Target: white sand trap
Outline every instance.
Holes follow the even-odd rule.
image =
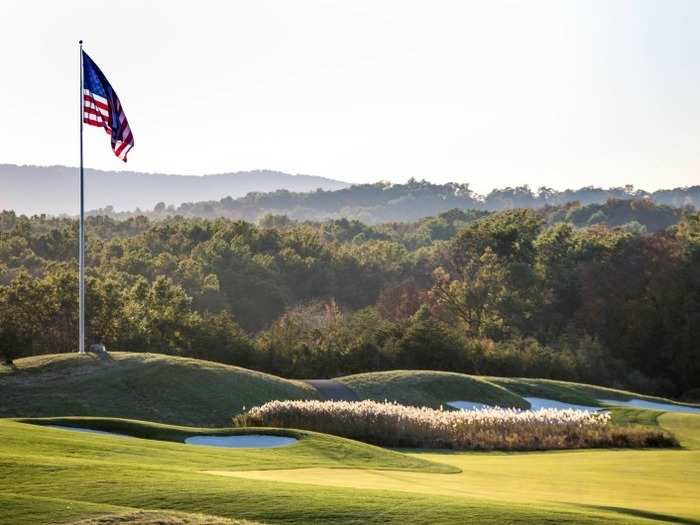
[[[594,412],[602,409],[590,406],[573,404],[544,398],[534,397],[524,397],[531,405],[531,410],[548,409],[561,409],[559,410],[569,409]],[[446,405],[462,410],[477,410],[489,408],[493,408],[493,406],[481,403],[469,401],[451,401]]]
[[[532,410],[547,409],[561,409],[559,410],[570,409],[591,412],[595,412],[601,410],[599,407],[596,407],[563,402],[546,398],[532,397],[524,397],[530,404]]]
[[[106,435],[116,437],[120,437],[124,438],[133,437],[128,435],[111,432],[90,429],[73,427],[64,426],[58,425],[44,425],[45,427],[50,428],[79,432],[96,434],[101,435]]]
[[[294,438],[282,436],[253,434],[247,435],[223,436],[195,436],[185,439],[186,444],[231,448],[270,448],[286,446],[296,443],[298,440]]]
[[[457,409],[466,411],[471,410],[478,410],[488,408],[492,408],[492,406],[485,404],[476,402],[466,401],[453,401],[445,403],[449,406]]]
[[[609,399],[599,399],[600,402],[610,405],[616,406],[655,410],[661,410],[670,412],[691,413],[700,413],[700,408],[660,402],[653,402],[640,399],[633,399],[624,401]]]

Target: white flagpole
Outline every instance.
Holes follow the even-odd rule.
[[[83,156],[83,130],[84,108],[83,79],[83,54],[82,47],[83,41],[79,40],[80,70],[80,173],[80,213],[79,236],[79,347],[78,352],[82,354],[85,353],[85,236],[84,213],[84,179]]]

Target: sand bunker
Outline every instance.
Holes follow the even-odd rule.
[[[462,410],[476,410],[488,408],[491,408],[491,405],[476,402],[466,401],[453,401],[446,403],[448,406]]]
[[[530,404],[532,410],[547,409],[561,409],[559,410],[570,409],[591,412],[595,412],[602,409],[600,407],[596,407],[585,405],[574,404],[545,398],[535,397],[524,397]]]
[[[206,435],[204,436],[193,436],[185,439],[185,444],[232,448],[270,448],[286,446],[296,443],[298,440],[295,438],[282,436],[253,434],[247,435],[223,436]],[[102,435],[125,438],[134,437],[123,434],[97,430],[57,425],[44,425],[49,428]]]
[[[65,430],[79,432],[90,433],[109,436],[126,438],[127,437],[133,437],[128,435],[111,432],[90,429],[73,427],[64,426],[58,425],[44,425],[48,428],[52,428],[61,430]]]
[[[186,444],[231,448],[270,448],[286,446],[296,443],[298,440],[294,438],[282,436],[253,434],[247,435],[223,436],[195,436],[185,439]]]
[[[607,405],[673,412],[684,413],[700,413],[700,408],[661,402],[655,402],[638,399],[625,400],[599,399],[600,402]],[[603,410],[599,407],[569,403],[550,399],[537,397],[524,397],[530,404],[532,410],[547,409],[570,409],[591,412]],[[462,410],[477,410],[487,408],[491,408],[491,405],[469,401],[450,401],[446,405]]]
[[[655,410],[661,410],[669,412],[690,413],[700,413],[700,408],[661,402],[655,402],[638,399],[625,400],[625,401],[609,399],[599,399],[599,402],[615,406],[637,408]]]
[[[600,408],[563,402],[549,399],[536,397],[524,397],[531,405],[531,410],[548,409],[561,409],[559,410],[569,409],[593,412],[600,410]],[[469,401],[451,401],[446,405],[462,410],[477,410],[487,408],[491,408],[494,406],[481,403]]]

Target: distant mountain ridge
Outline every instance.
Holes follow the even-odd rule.
[[[700,185],[649,192],[631,186],[604,188],[590,186],[560,191],[544,187],[533,190],[528,186],[494,189],[484,196],[471,190],[468,183],[435,184],[428,181],[411,179],[404,184],[385,182],[352,185],[341,181],[316,176],[294,175],[276,171],[260,170],[214,175],[190,176],[87,170],[86,209],[92,215],[108,215],[119,219],[142,214],[157,219],[175,215],[188,217],[241,219],[254,222],[267,215],[283,215],[294,220],[356,219],[367,224],[414,221],[440,214],[452,209],[473,210],[484,212],[516,208],[543,208],[564,206],[576,224],[589,210],[575,213],[568,203],[575,203],[579,206],[602,205],[611,200],[628,201],[633,209],[643,209],[648,204],[673,208],[665,211],[668,221],[674,224],[685,209],[700,209]],[[77,215],[78,169],[60,166],[44,167],[0,165],[0,210],[12,210],[20,214]],[[603,217],[589,218],[598,223]],[[619,212],[623,208],[612,206]]]
[[[676,223],[684,212],[700,208],[700,186],[661,190],[651,193],[628,186],[615,188],[602,188],[588,187],[558,191],[543,187],[533,192],[528,186],[494,189],[486,195],[480,195],[470,190],[469,185],[454,183],[438,184],[412,179],[405,184],[379,183],[354,185],[339,190],[298,193],[282,190],[265,193],[251,193],[243,197],[184,203],[179,206],[160,206],[155,210],[116,213],[108,209],[91,210],[91,215],[107,215],[122,219],[139,215],[160,219],[176,215],[187,217],[240,219],[255,222],[268,215],[283,216],[296,221],[323,221],[331,219],[353,219],[369,224],[396,222],[411,222],[438,215],[454,209],[487,212],[517,208],[543,209],[547,214],[565,214],[575,224],[609,222],[622,224],[646,214],[647,210],[662,207],[653,213],[660,213],[666,217],[654,228],[663,228]],[[607,217],[607,211],[612,211],[615,217]]]
[[[177,206],[185,202],[216,200],[226,197],[239,198],[251,192],[272,192],[282,189],[300,193],[311,192],[319,188],[329,191],[350,187],[348,183],[318,176],[296,175],[270,170],[259,170],[198,176],[174,175],[125,171],[121,172],[86,169],[86,209],[96,209],[112,206],[115,211],[142,209],[151,210],[159,201]],[[0,210],[11,209],[24,214],[76,214],[78,209],[78,168],[62,166],[21,166],[9,164],[0,164]]]

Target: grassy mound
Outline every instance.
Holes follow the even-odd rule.
[[[245,369],[206,361],[151,354],[113,353],[110,360],[104,361],[92,355],[64,354],[39,356],[16,360],[17,371],[0,374],[0,417],[100,416],[142,419],[167,423],[202,426],[223,426],[229,424],[231,416],[249,407],[277,399],[315,399],[317,392],[307,384]]]
[[[602,399],[621,400],[640,399],[649,401],[676,404],[681,404],[665,398],[644,395],[624,390],[580,383],[543,379],[518,378],[484,377],[485,380],[505,388],[517,394],[527,397],[539,397],[571,403],[593,406],[602,406],[597,400]],[[683,403],[684,406],[700,406],[687,403]]]
[[[30,417],[85,416],[138,419],[174,424],[210,427],[230,425],[231,417],[248,408],[274,400],[298,400],[319,399],[319,393],[307,383],[213,362],[154,354],[114,353],[108,361],[92,355],[64,354],[31,357],[18,360],[16,370],[5,368],[0,377],[0,417]],[[651,401],[674,402],[669,400],[591,385],[539,379],[483,377],[447,372],[400,370],[359,374],[336,379],[357,393],[360,398],[378,401],[389,400],[403,404],[437,408],[451,401],[465,400],[503,407],[529,408],[529,404],[522,396],[533,396],[586,405],[599,406],[597,399],[645,399]]]
[[[469,375],[448,372],[396,370],[392,371],[358,374],[338,378],[337,381],[341,382],[356,392],[361,398],[377,401],[395,401],[403,405],[424,406],[437,408],[451,401],[465,400],[503,407],[529,408],[529,404],[518,395],[505,388],[490,381]]]
[[[138,462],[140,454],[149,455],[149,462],[167,464],[168,452],[174,446],[179,450],[187,437],[201,435],[233,435],[260,434],[289,436],[300,440],[295,445],[274,449],[235,449],[235,460],[222,458],[222,454],[230,454],[232,450],[219,448],[186,446],[185,451],[190,452],[194,449],[207,450],[206,455],[196,451],[191,455],[185,454],[180,457],[182,462],[193,456],[203,470],[224,466],[228,468],[243,468],[250,463],[271,468],[283,467],[294,468],[313,466],[338,466],[387,470],[415,470],[448,473],[457,471],[445,465],[428,462],[393,451],[334,436],[301,430],[265,428],[204,428],[177,426],[141,421],[112,418],[73,417],[69,418],[38,418],[18,420],[14,424],[31,423],[32,427],[22,426],[29,436],[33,435],[31,431],[41,426],[56,425],[118,433],[138,438],[126,440],[122,438],[107,436],[117,450],[130,452]],[[75,433],[60,429],[45,428],[40,430],[51,432],[51,438],[73,441],[77,439],[103,440],[105,436],[86,433]],[[90,460],[92,450],[89,446],[81,456]]]

